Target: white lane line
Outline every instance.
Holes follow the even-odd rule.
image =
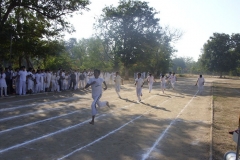
[[[198,92],[198,90],[193,97],[191,99],[178,114],[175,119],[171,121],[171,122],[168,126],[163,132],[164,133],[161,133],[159,137],[155,142],[154,144],[147,153],[143,155],[142,160],[144,160],[148,158],[150,154],[156,146],[162,139],[165,135],[169,129],[177,120],[177,119],[180,115],[192,101],[196,96]]]
[[[5,108],[0,109],[0,112],[12,111],[17,109],[30,107],[37,106],[35,107],[41,106],[46,104],[50,104],[58,102],[62,102],[70,100],[79,99],[78,97],[70,97],[72,98],[61,99],[48,102],[39,103],[35,104],[25,105],[19,106],[17,107]]]
[[[87,120],[76,125],[71,126],[60,130],[55,132],[53,132],[49,134],[39,137],[35,139],[30,140],[23,143],[12,146],[2,150],[0,150],[0,154],[1,153],[17,148],[31,143],[42,139],[45,138],[52,136],[56,134],[61,133],[70,129],[75,128],[82,125],[83,124],[90,121],[92,119],[88,119],[90,120]],[[106,114],[101,114],[103,115],[99,115],[98,117],[95,118],[97,119],[101,117],[106,116]],[[155,96],[154,94],[153,96],[146,98],[148,99]],[[125,105],[124,107],[126,107]]]
[[[49,109],[43,109],[39,111],[28,113],[15,116],[13,116],[5,118],[0,119],[0,123],[1,122],[14,119],[17,118],[23,117],[31,115],[33,115],[41,113],[48,111],[50,111],[62,109],[70,106],[71,105],[82,104],[86,104],[86,102],[79,102],[75,103],[72,103],[65,106],[58,107]]]
[[[152,110],[154,110],[154,108],[150,109],[144,112],[142,115],[138,116],[130,121],[128,122],[116,129],[101,137],[95,140],[90,143],[75,150],[64,156],[60,158],[57,159],[60,160],[61,160],[68,157],[81,150],[88,147],[89,146],[90,146],[99,141],[120,130],[129,124],[136,120],[140,118],[144,115],[148,113]],[[157,105],[158,106],[162,105],[163,104],[173,98],[168,98],[168,99],[164,101]]]
[[[56,134],[61,133],[68,130],[78,127],[84,124],[89,122],[90,121],[92,120],[90,119],[89,119],[85,121],[75,125],[67,127],[67,128],[62,129],[55,132],[53,132],[49,134],[47,134],[43,136],[27,141],[26,141],[23,143],[18,144],[7,148],[5,149],[0,150],[0,154],[16,148],[29,144],[42,139],[52,136]],[[104,114],[102,115],[101,115],[97,117],[95,118],[97,118],[105,116],[105,114]]]
[[[53,117],[38,121],[31,123],[30,123],[23,125],[11,128],[1,131],[0,130],[0,134],[14,130],[26,127],[37,124],[48,121],[62,117],[71,115],[72,114],[79,112],[82,112],[78,110],[76,111],[70,112],[62,115]],[[84,110],[86,109],[85,107]]]

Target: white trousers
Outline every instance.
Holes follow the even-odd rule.
[[[96,105],[98,105],[99,108],[104,107],[106,106],[107,102],[108,101],[102,101],[101,103],[100,99],[102,95],[102,94],[99,95],[91,97],[93,98],[93,101],[91,106],[92,112],[92,116],[95,116],[97,113]]]
[[[139,102],[141,100],[140,96],[142,95],[142,87],[138,88],[136,88],[136,92]]]
[[[19,86],[19,95],[23,95],[21,94],[25,95],[26,93],[26,81],[21,81],[20,79]]]
[[[153,84],[153,82],[149,82],[148,86],[149,84],[149,92],[151,92]]]

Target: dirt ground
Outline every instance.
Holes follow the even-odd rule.
[[[234,150],[234,144],[227,132],[237,127],[237,120],[239,109],[238,103],[240,81],[232,80],[221,80],[210,78],[206,78],[206,84],[202,96],[197,91],[196,82],[196,78],[179,78],[175,90],[167,89],[164,95],[161,91],[159,82],[154,84],[152,92],[149,93],[147,84],[144,86],[143,91],[142,102],[138,104],[134,84],[128,83],[123,85],[120,93],[122,98],[118,98],[112,85],[104,92],[101,101],[109,101],[111,107],[98,108],[98,112],[94,125],[90,125],[91,115],[90,105],[92,101],[91,94],[91,89],[78,91],[67,91],[59,93],[47,93],[35,95],[11,97],[0,99],[0,160],[49,160],[58,159],[81,160],[165,160],[194,160],[221,159],[226,151],[230,150]],[[214,110],[213,133],[212,132],[212,105]]]

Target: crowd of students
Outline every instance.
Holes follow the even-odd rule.
[[[67,71],[61,68],[56,71],[52,71],[48,69],[39,69],[41,68],[36,69],[30,68],[27,71],[25,66],[20,67],[14,70],[10,67],[6,68],[0,68],[0,96],[7,96],[11,94],[21,95],[32,94],[43,92],[58,92],[66,90],[72,90],[83,89],[88,82],[89,78],[93,77],[93,71],[84,69],[83,71],[77,70],[71,70]],[[104,78],[107,83],[113,83],[113,73],[105,72],[101,73],[100,77]]]

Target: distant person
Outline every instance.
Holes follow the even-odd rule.
[[[106,85],[105,86],[104,90],[108,89],[107,88],[106,82],[101,78],[99,78],[100,72],[100,70],[96,69],[94,71],[94,78],[90,78],[85,87],[86,88],[88,88],[90,85],[92,89],[92,95],[93,101],[91,105],[92,113],[92,121],[88,123],[94,125],[94,122],[95,116],[97,113],[96,104],[97,104],[99,108],[106,106],[110,107],[108,101],[102,101],[101,103],[100,99],[102,95],[102,84]]]
[[[174,72],[173,73],[171,76],[171,80],[170,78],[171,85],[174,91],[175,87],[175,84],[177,80],[177,78]]]
[[[162,92],[164,93],[165,88],[166,88],[165,84],[166,82],[164,74],[162,74],[160,80]]]
[[[141,102],[141,100],[140,96],[142,96],[142,88],[144,84],[144,81],[141,77],[141,73],[139,73],[137,74],[138,78],[135,79],[136,92],[138,99],[139,102]]]
[[[1,68],[0,71],[0,85],[1,93],[0,97],[4,96],[3,95],[3,89],[4,91],[5,96],[9,96],[7,94],[7,86],[6,79],[6,75],[4,71],[5,70]]]
[[[147,78],[148,83],[149,87],[149,94],[151,92],[152,88],[153,82],[156,82],[156,80],[155,80],[153,75],[150,73],[149,72],[149,76]]]
[[[200,94],[202,94],[204,87],[205,79],[201,76],[203,75],[199,75],[199,77],[195,85],[196,86],[198,86],[198,90]]]
[[[115,90],[117,93],[119,98],[121,98],[120,94],[119,94],[121,87],[121,83],[123,86],[123,80],[119,74],[119,72],[116,72],[116,76],[114,78],[115,86]]]

